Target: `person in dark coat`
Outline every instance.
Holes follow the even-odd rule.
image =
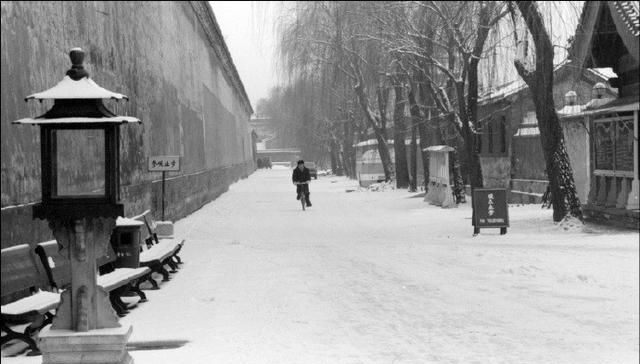
[[[297,167],[293,171],[292,180],[294,184],[297,182],[308,182],[311,180],[309,168],[308,170],[304,165],[304,161],[300,159],[297,163]],[[305,194],[306,202],[308,207],[312,206],[309,197],[310,194],[309,189],[309,183],[305,184],[300,184],[296,185],[297,189],[296,194],[298,201],[300,198],[300,192],[303,192]]]

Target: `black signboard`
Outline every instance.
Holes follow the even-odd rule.
[[[472,221],[474,228],[474,235],[479,233],[480,228],[501,228],[501,234],[506,234],[509,223],[507,197],[506,189],[494,188],[477,188],[473,190],[472,200],[473,206],[473,216]]]

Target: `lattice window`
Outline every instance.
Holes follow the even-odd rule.
[[[616,152],[615,159],[615,166],[616,170],[633,171],[633,167],[634,153],[633,149],[634,145],[633,128],[633,120],[623,120],[617,123],[615,147]]]
[[[597,122],[595,125],[594,141],[596,165],[596,169],[607,170],[613,170],[614,165],[613,158],[613,133],[612,122]]]
[[[493,120],[489,120],[487,127],[488,141],[488,153],[494,153],[494,139],[493,124]]]
[[[625,115],[619,115],[615,117],[604,118],[599,120],[597,118],[594,123],[593,142],[595,157],[595,168],[599,170],[629,172],[634,170],[633,157],[634,151],[633,120],[633,116]]]
[[[502,153],[506,153],[507,149],[506,128],[506,120],[505,116],[502,116],[500,122],[500,146],[501,144],[500,151]]]

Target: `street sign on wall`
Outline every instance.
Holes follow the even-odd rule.
[[[507,194],[506,189],[494,188],[477,188],[473,190],[472,202],[473,204],[473,219],[474,233],[477,234],[480,228],[501,228],[501,234],[506,233],[506,228],[509,227],[509,222],[507,198]]]
[[[150,156],[148,162],[148,171],[153,172],[180,171],[180,156]]]

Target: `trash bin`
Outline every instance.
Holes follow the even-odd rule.
[[[116,267],[121,268],[139,268],[139,261],[141,237],[141,230],[143,222],[131,219],[123,218],[117,218],[116,225],[111,237],[111,243],[116,255]]]

